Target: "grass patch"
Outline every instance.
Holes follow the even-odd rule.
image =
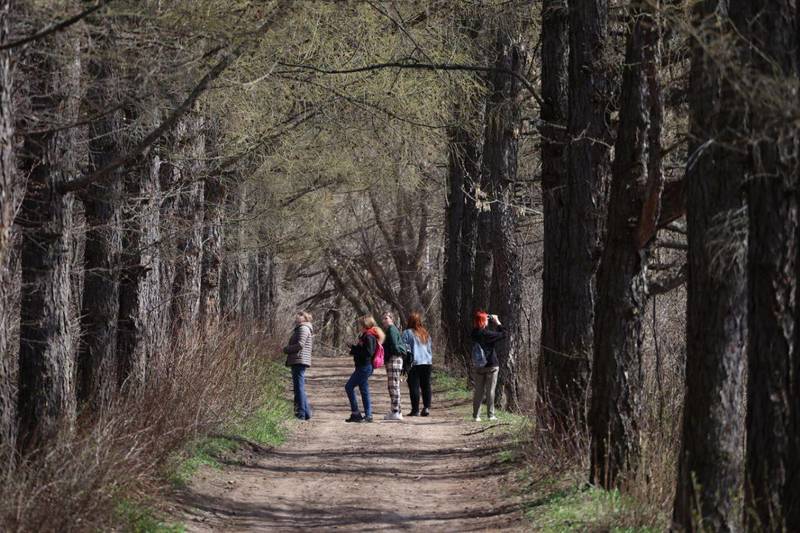
[[[181,524],[172,524],[161,521],[157,518],[152,510],[135,503],[128,500],[123,500],[117,506],[116,511],[121,521],[126,524],[124,531],[128,533],[181,533],[185,532],[185,527]]]
[[[434,369],[432,378],[433,384],[433,388],[436,389],[437,394],[443,395],[445,399],[452,401],[466,400],[471,398],[472,393],[467,385],[466,378],[454,376],[442,370]]]
[[[556,490],[530,503],[526,515],[537,531],[552,532],[575,531],[593,531],[598,530],[622,533],[647,533],[661,531],[657,528],[644,526],[625,526],[638,514],[636,501],[621,494],[617,490],[609,491],[586,485],[582,485],[560,490]]]
[[[286,422],[291,419],[293,412],[292,403],[285,398],[285,384],[289,378],[288,370],[280,363],[272,362],[265,368],[266,376],[262,406],[249,416],[241,420],[234,420],[221,435],[200,438],[192,443],[183,451],[168,475],[169,480],[176,486],[185,486],[202,466],[220,469],[225,459],[233,455],[240,449],[243,441],[249,441],[264,446],[277,446],[286,440],[287,432]]]

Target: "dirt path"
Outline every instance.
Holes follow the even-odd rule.
[[[513,474],[507,466],[498,462],[498,453],[504,448],[500,438],[465,417],[464,402],[447,401],[435,393],[431,418],[407,418],[400,422],[384,422],[382,418],[389,406],[385,373],[381,368],[370,380],[376,422],[371,424],[345,424],[349,409],[343,388],[352,366],[350,358],[317,358],[307,376],[309,396],[315,418],[308,423],[296,422],[286,443],[275,450],[255,450],[247,459],[218,470],[202,469],[180,499],[187,531],[303,531],[311,529],[372,531],[415,530],[438,531],[523,531],[518,501],[507,494],[508,481]],[[403,382],[403,411],[409,411],[407,389]]]

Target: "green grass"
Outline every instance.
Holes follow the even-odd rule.
[[[224,459],[235,454],[245,440],[264,446],[277,446],[284,442],[287,435],[286,421],[291,419],[293,411],[291,402],[287,400],[284,387],[288,378],[288,371],[284,366],[277,363],[270,363],[266,373],[266,381],[263,404],[258,410],[246,419],[232,422],[221,436],[207,437],[199,439],[188,446],[168,476],[170,481],[177,486],[185,486],[202,466],[220,469]]]
[[[181,524],[171,524],[160,521],[155,515],[152,510],[140,505],[127,500],[122,500],[117,506],[116,511],[122,522],[126,524],[124,531],[127,533],[184,533],[185,527]]]
[[[623,526],[636,514],[636,504],[633,500],[622,495],[617,490],[609,491],[585,485],[554,491],[530,503],[525,514],[537,531],[549,532],[588,531],[600,530],[621,533],[647,533],[659,531],[656,527]]]
[[[471,391],[467,386],[467,382],[466,378],[452,375],[442,370],[434,369],[432,379],[433,387],[439,394],[443,394],[445,399],[452,401],[466,400],[471,398]]]

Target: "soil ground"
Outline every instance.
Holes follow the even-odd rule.
[[[358,424],[345,423],[349,410],[343,386],[352,370],[351,358],[318,358],[307,374],[307,389],[314,414],[310,422],[292,422],[291,433],[286,442],[275,450],[253,446],[221,470],[203,467],[178,498],[187,531],[304,531],[314,529],[348,531],[524,531],[520,500],[510,495],[514,474],[512,466],[500,460],[500,452],[505,449],[507,437],[471,420],[466,400],[449,400],[435,390],[431,417],[407,417],[398,423],[381,420],[389,405],[384,369],[377,370],[370,380],[375,422]],[[402,384],[403,413],[409,412],[407,386]]]

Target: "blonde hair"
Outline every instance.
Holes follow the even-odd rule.
[[[377,339],[379,343],[383,344],[385,338],[385,334],[381,328],[377,326],[377,323],[372,315],[365,315],[357,319],[357,323],[362,330],[374,329],[377,334]]]
[[[300,310],[301,311],[297,311],[296,315],[298,315],[302,317],[305,322],[312,322],[312,314],[306,311]]]

